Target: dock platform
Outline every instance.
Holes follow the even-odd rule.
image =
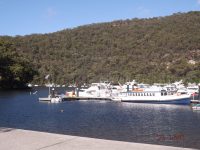
[[[69,101],[82,100],[101,100],[109,101],[113,100],[110,98],[96,97],[68,97],[66,96],[61,99],[64,101]]]
[[[200,100],[191,100],[191,103],[195,103],[196,104],[200,103]]]
[[[65,135],[49,133],[33,131],[18,129],[6,128],[0,127],[0,150],[124,150],[177,150],[191,150],[188,148],[177,147],[158,145],[138,143],[137,143],[118,141],[99,139],[90,138],[86,137],[82,137],[67,135]]]
[[[108,101],[112,101],[112,98],[109,98],[105,97],[107,98],[101,97],[81,97],[73,96],[75,97],[64,96],[63,98],[62,96],[62,101],[73,101],[88,100],[94,101],[97,100]],[[50,102],[51,101],[50,97],[49,99],[45,98],[39,98],[39,101],[44,102]],[[199,104],[200,102],[200,100],[191,100],[191,104]]]
[[[95,100],[104,101],[109,101],[113,100],[110,98],[96,97],[72,97],[64,96],[63,98],[62,96],[62,101],[77,101],[86,100],[97,101]],[[42,102],[51,102],[51,98],[39,98],[39,101]]]

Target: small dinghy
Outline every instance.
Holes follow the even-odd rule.
[[[200,110],[200,104],[197,104],[191,107],[193,108],[191,109],[196,110]]]

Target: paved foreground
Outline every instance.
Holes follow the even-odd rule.
[[[181,149],[190,150],[186,148],[181,148],[175,147],[165,146],[146,144],[135,143],[127,142],[115,141],[98,139],[82,137],[65,135],[56,134],[40,132],[17,129],[3,128],[0,127],[0,150],[183,150]]]

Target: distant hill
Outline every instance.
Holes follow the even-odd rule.
[[[7,36],[0,37],[0,39],[14,43],[18,53],[27,57],[30,61],[34,63],[40,74],[34,78],[34,83],[42,84],[45,82],[44,78],[46,74],[51,74],[51,80],[56,83],[61,84],[76,82],[80,83],[89,82],[97,82],[101,80],[124,81],[135,79],[141,82],[153,83],[154,82],[170,82],[181,79],[187,82],[200,82],[200,12],[190,12],[186,13],[179,13],[164,17],[159,17],[147,19],[140,19],[122,20],[105,23],[93,24],[79,27],[72,29],[68,29],[53,33],[47,34],[37,34],[22,36],[11,37]]]

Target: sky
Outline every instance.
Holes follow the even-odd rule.
[[[0,36],[5,35],[13,36],[20,35],[36,34],[45,33],[50,33],[58,31],[65,29],[71,29],[79,26],[96,23],[106,22],[110,22],[116,20],[123,20],[137,18],[147,18],[171,15],[178,12],[200,11],[200,0],[97,0],[33,0],[0,0]]]

